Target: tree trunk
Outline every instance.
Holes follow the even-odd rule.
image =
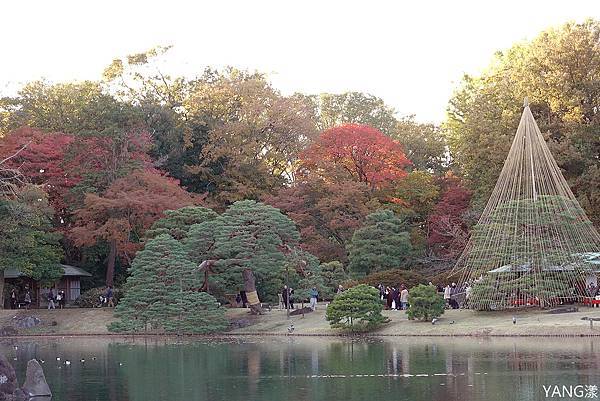
[[[249,308],[252,314],[263,314],[264,312],[262,309],[261,304],[256,291],[255,278],[251,269],[244,269],[242,274],[244,281],[244,287],[248,301]]]
[[[2,270],[0,270],[1,277],[0,278],[0,294],[1,296],[0,309],[4,309],[5,296],[4,295],[4,284],[5,286],[4,271]]]
[[[115,266],[117,250],[117,244],[115,240],[111,240],[109,244],[109,253],[107,262],[106,279],[106,285],[112,287],[114,282]]]

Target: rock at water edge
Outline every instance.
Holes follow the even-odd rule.
[[[24,384],[22,388],[24,392],[31,397],[46,396],[50,396],[52,395],[49,387],[46,381],[44,373],[42,368],[38,361],[33,359],[28,362],[27,366],[26,375],[26,379]]]

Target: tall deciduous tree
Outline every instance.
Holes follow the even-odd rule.
[[[346,124],[324,131],[318,138],[301,156],[301,168],[306,171],[332,181],[351,180],[367,184],[370,188],[375,189],[388,186],[392,183],[406,177],[406,169],[410,164],[404,153],[402,146],[376,129],[366,125]]]
[[[413,169],[425,171],[436,174],[441,174],[447,170],[450,161],[446,141],[441,132],[440,128],[432,124],[427,124],[419,123],[414,120],[414,116],[409,116],[399,120],[389,136],[402,144],[408,158],[412,163]]]
[[[325,130],[344,124],[359,124],[371,126],[388,135],[394,132],[397,122],[394,109],[385,103],[382,99],[372,95],[359,92],[345,92],[347,93],[335,94],[324,93],[319,95],[307,96],[307,100],[313,104],[318,118],[318,129]]]
[[[5,167],[19,170],[23,176],[33,184],[40,185],[48,195],[48,199],[54,210],[54,216],[58,222],[65,220],[68,213],[68,206],[67,197],[71,188],[77,184],[80,179],[77,175],[71,174],[65,162],[65,156],[70,146],[74,140],[74,136],[61,133],[48,133],[26,127],[12,131],[0,139],[0,159],[6,158]]]
[[[162,217],[165,210],[187,206],[194,203],[192,196],[179,186],[178,181],[164,176],[154,171],[145,171],[139,170],[113,182],[107,190],[101,195],[90,193],[86,194],[83,207],[76,211],[77,225],[72,229],[70,235],[77,246],[86,246],[93,245],[100,241],[106,241],[109,245],[109,254],[107,260],[106,283],[112,286],[114,277],[115,262],[118,254],[128,261],[139,247],[139,241],[153,222]]]
[[[349,270],[354,272],[367,274],[380,270],[403,267],[412,255],[412,247],[409,234],[403,221],[396,217],[391,210],[380,210],[369,215],[364,226],[354,232],[349,248]]]
[[[472,220],[468,214],[471,198],[471,192],[465,188],[461,181],[457,177],[449,176],[442,181],[442,194],[439,201],[435,206],[428,218],[428,245],[433,253],[440,257],[452,260],[456,259],[460,254],[466,245],[468,238],[468,231]]]
[[[560,27],[547,30],[531,41],[517,44],[506,51],[497,53],[490,68],[479,76],[467,76],[449,103],[446,131],[451,151],[456,164],[468,179],[478,202],[487,199],[500,172],[518,124],[523,98],[528,95],[531,109],[542,132],[544,132],[554,157],[583,205],[589,208],[591,219],[598,222],[600,217],[593,205],[597,203],[598,190],[588,183],[598,181],[600,142],[597,132],[600,128],[600,114],[597,107],[600,97],[600,45],[600,22],[592,20],[581,23],[568,23]]]
[[[278,208],[296,223],[300,231],[302,248],[315,255],[323,262],[337,261],[347,262],[346,246],[349,242],[354,231],[362,225],[366,216],[378,207],[379,202],[372,197],[371,191],[366,184],[350,180],[334,182],[310,176],[304,180],[296,182],[293,186],[281,189],[277,194],[266,198],[266,202]]]
[[[118,101],[109,94],[104,92],[100,83],[91,81],[53,84],[45,81],[35,81],[27,84],[18,92],[17,96],[0,98],[0,116],[0,136],[16,129],[26,126],[43,130],[49,132],[62,132],[70,134],[78,134],[84,132],[95,132],[104,130],[109,125],[116,123],[123,118],[130,120],[136,115],[135,107]]]
[[[0,261],[0,294],[2,298],[1,307],[3,303],[4,270],[8,268],[16,268],[29,277],[46,282],[51,282],[61,277],[62,271],[59,263],[62,256],[62,251],[59,244],[59,234],[53,233],[50,219],[53,210],[49,207],[45,193],[37,187],[28,185],[20,189],[17,197],[0,199]]]

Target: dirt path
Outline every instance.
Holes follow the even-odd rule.
[[[566,336],[579,336],[600,335],[600,322],[596,322],[593,330],[588,321],[581,320],[582,316],[600,318],[600,309],[581,307],[577,313],[551,314],[539,311],[531,311],[514,313],[502,312],[477,312],[466,310],[449,310],[433,325],[429,322],[409,321],[403,311],[383,311],[391,321],[379,330],[371,334],[386,336]],[[0,329],[14,326],[15,317],[35,316],[41,320],[41,324],[29,329],[17,329],[17,335],[109,335],[106,325],[114,320],[112,308],[94,309],[34,310],[0,310]],[[245,327],[237,328],[225,334],[240,335],[287,335],[290,322],[294,327],[294,335],[337,335],[341,333],[331,329],[325,318],[325,305],[319,305],[317,311],[303,316],[293,316],[288,321],[285,310],[274,310],[262,316],[251,316],[246,309],[229,309],[227,313],[232,321]],[[515,315],[517,324],[511,323]]]

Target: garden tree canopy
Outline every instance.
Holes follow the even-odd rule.
[[[16,198],[0,198],[0,259],[0,294],[3,294],[4,278],[3,273],[6,268],[15,268],[31,278],[45,282],[51,282],[59,278],[63,274],[60,265],[62,253],[59,242],[60,235],[53,233],[50,218],[53,210],[48,204],[46,195],[39,187],[28,185],[21,188]]]
[[[109,94],[104,92],[102,86],[99,82],[89,81],[53,84],[45,81],[34,81],[26,84],[14,97],[0,98],[0,137],[13,130],[26,126],[49,132],[62,132],[70,134],[78,134],[86,132],[99,132],[104,130],[109,126],[123,122],[123,118],[139,120],[134,107],[118,101]]]
[[[147,242],[143,250],[138,252],[131,267],[131,274],[127,279],[125,295],[116,308],[115,315],[120,319],[109,326],[110,331],[127,332],[138,332],[146,329],[148,324],[154,329],[162,329],[168,332],[176,333],[204,334],[225,330],[228,325],[224,310],[219,305],[215,298],[206,293],[197,292],[201,285],[200,276],[194,263],[188,260],[182,245],[167,234],[162,234]]]
[[[188,206],[174,210],[166,210],[162,213],[166,216],[152,223],[152,227],[145,232],[145,239],[151,239],[162,234],[168,234],[180,241],[186,238],[190,229],[193,225],[211,221],[217,218],[218,214],[212,210],[204,207],[196,206]]]
[[[340,181],[329,181],[312,175],[296,182],[293,186],[283,188],[275,195],[266,197],[265,202],[279,209],[295,222],[300,231],[302,248],[316,256],[323,262],[338,260],[344,263],[347,262],[346,246],[352,237],[353,232],[360,227],[369,213],[377,209],[379,202],[373,198],[371,191],[366,184],[350,180]]]
[[[372,95],[359,92],[345,92],[347,93],[335,94],[324,93],[319,95],[306,96],[308,100],[312,103],[316,113],[318,129],[322,131],[344,124],[359,124],[371,126],[388,135],[394,131],[397,122],[394,109],[386,104],[382,99]]]
[[[325,318],[329,321],[332,328],[349,329],[352,331],[365,331],[372,330],[384,323],[388,321],[381,313],[383,309],[383,305],[379,297],[379,291],[373,287],[362,284],[351,288],[337,295],[332,302],[328,305]]]
[[[366,125],[350,124],[346,124],[325,130],[301,155],[301,169],[330,181],[341,181],[352,180],[366,184],[372,189],[378,189],[389,186],[406,176],[406,169],[411,163],[405,156],[402,146],[397,142],[384,135],[381,131]]]
[[[54,211],[57,221],[64,220],[68,212],[66,198],[70,189],[78,182],[78,178],[69,174],[66,170],[65,155],[70,145],[74,140],[74,136],[60,133],[47,133],[26,127],[12,131],[0,139],[0,159],[6,158],[5,167],[16,169],[32,183],[41,186],[48,196],[48,200]]]
[[[380,210],[367,216],[365,225],[354,232],[349,248],[349,270],[354,272],[368,274],[375,271],[396,268],[406,264],[412,255],[412,247],[409,234],[406,230],[405,223],[397,217],[389,210]]]
[[[455,165],[471,183],[477,201],[483,203],[490,195],[512,141],[514,128],[519,121],[520,113],[518,106],[525,95],[530,97],[531,110],[540,126],[542,132],[547,132],[548,145],[581,204],[587,211],[592,221],[596,223],[600,222],[600,192],[596,183],[600,182],[598,154],[600,146],[600,113],[596,110],[600,97],[600,48],[598,44],[600,36],[600,23],[595,20],[588,20],[582,23],[571,22],[559,27],[547,30],[531,41],[517,44],[503,52],[498,52],[488,71],[477,77],[466,76],[462,85],[450,102],[445,130]]]
[[[324,284],[328,289],[335,292],[340,284],[347,280],[347,274],[342,263],[338,261],[333,261],[329,262],[320,264],[321,274],[323,278]]]
[[[192,196],[179,186],[178,181],[164,176],[153,170],[144,171],[138,170],[127,176],[116,180],[110,186],[102,195],[91,193],[86,194],[83,208],[76,210],[76,226],[71,229],[70,236],[77,246],[90,246],[102,241],[108,242],[110,251],[107,262],[106,285],[113,285],[115,261],[118,255],[128,261],[140,247],[139,241],[152,223],[163,216],[163,211],[175,207],[181,207],[190,205],[194,203]]]
[[[526,304],[551,305],[566,297],[579,297],[584,295],[586,275],[595,270],[588,260],[594,258],[600,250],[600,237],[574,196],[550,152],[526,102],[522,117],[504,166],[493,192],[454,271],[461,274],[461,283],[467,283],[473,287],[469,302],[471,307],[479,309],[497,309]]]
[[[427,240],[429,248],[437,257],[455,262],[462,252],[468,240],[468,232],[472,219],[469,214],[471,197],[471,192],[465,188],[459,177],[448,175],[441,181],[442,195],[430,214],[427,219],[428,229],[428,238]]]
[[[250,200],[236,202],[216,219],[192,226],[184,243],[192,261],[199,264],[206,260],[214,260],[213,272],[211,286],[216,285],[219,290],[233,293],[242,289],[241,281],[243,269],[251,269],[256,279],[256,286],[261,298],[267,297],[272,299],[282,287],[286,264],[295,256],[294,251],[298,246],[300,236],[293,222],[279,211],[271,206]]]
[[[414,116],[409,116],[399,120],[390,135],[390,137],[402,144],[405,150],[407,158],[412,162],[412,167],[417,170],[425,171],[436,174],[441,174],[448,169],[449,161],[449,155],[447,151],[447,145],[444,137],[441,133],[440,128],[432,124],[425,124],[414,122]]]

